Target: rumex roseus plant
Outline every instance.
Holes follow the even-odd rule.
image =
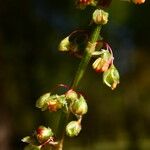
[[[119,73],[114,63],[114,58],[113,51],[110,45],[103,38],[101,34],[102,27],[108,23],[109,14],[105,10],[105,8],[109,7],[112,1],[113,0],[75,0],[76,7],[83,10],[87,7],[91,7],[91,9],[95,9],[91,17],[91,22],[90,24],[92,31],[91,33],[85,30],[78,30],[74,31],[69,35],[63,39],[60,43],[58,47],[59,51],[66,52],[70,53],[82,59],[81,60],[75,76],[71,85],[58,84],[56,89],[59,88],[64,88],[66,92],[62,93],[54,93],[54,91],[49,92],[42,95],[36,102],[36,107],[42,111],[46,111],[50,112],[54,114],[59,112],[61,118],[59,124],[58,129],[54,130],[49,127],[46,127],[42,125],[35,130],[31,136],[27,136],[22,139],[22,141],[29,144],[25,148],[25,150],[63,150],[63,145],[65,134],[70,137],[74,137],[78,135],[82,128],[81,124],[83,116],[88,112],[88,106],[86,100],[83,95],[78,91],[78,87],[81,80],[87,67],[91,60],[94,60],[92,64],[92,68],[99,74],[103,73],[103,83],[105,84],[113,90],[116,88],[120,81]],[[132,2],[136,4],[141,4],[145,2],[145,0],[123,0],[126,1]],[[70,116],[74,115],[76,119],[70,121]]]

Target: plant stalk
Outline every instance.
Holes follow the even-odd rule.
[[[76,89],[78,86],[84,74],[89,63],[92,56],[92,54],[95,50],[96,42],[98,41],[100,34],[101,29],[101,25],[96,25],[94,28],[93,33],[92,33],[88,43],[87,44],[87,45],[84,52],[83,57],[80,63],[74,79],[71,87],[72,89]],[[65,133],[65,127],[62,132],[61,130],[62,136],[61,134],[61,139],[58,145],[55,150],[63,150],[64,137]],[[65,126],[67,123],[70,113],[68,113],[66,119],[67,120],[62,122],[64,123],[65,121],[65,125],[61,123],[60,122],[61,126]]]
[[[92,56],[92,52],[96,51],[95,50],[96,43],[99,37],[101,28],[101,25],[97,25],[94,29],[94,30],[90,38],[89,42],[88,42],[84,52],[83,57],[80,63],[74,79],[73,82],[72,87],[71,85],[72,89],[76,89],[78,86],[78,85],[80,82],[84,74],[89,63]]]

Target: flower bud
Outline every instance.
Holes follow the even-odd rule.
[[[119,84],[119,80],[120,76],[119,78],[119,73],[117,69],[116,69],[114,65],[112,65],[105,73],[104,71],[103,77],[103,81],[107,86],[111,87],[112,90],[116,88],[117,84]]]
[[[94,23],[103,25],[107,24],[108,20],[108,18],[109,14],[106,12],[100,9],[96,9],[93,14],[93,19]]]
[[[65,95],[60,95],[54,94],[56,95],[50,95],[50,93],[47,93],[45,94],[38,99],[36,103],[36,107],[41,108],[42,111],[44,111],[48,109],[49,111],[54,112],[55,112],[60,109],[64,106],[66,105]]]
[[[58,50],[59,48],[59,51],[69,51],[70,49],[70,45],[69,36],[65,38],[60,42],[59,46]]]
[[[82,115],[86,114],[88,110],[88,107],[86,102],[83,96],[81,94],[79,99],[77,99],[71,103],[70,108],[70,109],[73,114],[81,116]]]
[[[48,101],[50,97],[50,93],[47,93],[43,95],[36,101],[36,106],[37,108],[41,108],[43,112],[44,111],[47,109],[47,101]]]
[[[72,90],[68,90],[70,91],[67,91],[66,95],[66,99],[69,100],[71,100],[72,101],[77,99],[78,98],[78,94],[74,91]]]
[[[28,136],[25,137],[20,141],[31,144],[32,142],[33,144],[33,140],[32,137]]]
[[[133,3],[137,4],[141,4],[145,2],[145,0],[132,0],[133,2]]]
[[[79,134],[81,130],[81,126],[79,122],[77,121],[71,121],[66,127],[66,133],[69,137],[73,137],[78,135]]]
[[[100,57],[97,59],[95,61],[92,65],[93,69],[97,72],[103,72],[107,71],[109,67],[112,62],[113,58],[112,54],[109,54],[111,53],[107,50],[102,50],[102,52],[101,57]]]
[[[45,142],[54,135],[53,134],[53,133],[51,129],[49,128],[43,127],[45,126],[41,126],[37,129],[36,134],[36,136],[39,143],[41,143]]]

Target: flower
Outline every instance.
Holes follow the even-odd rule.
[[[36,103],[36,107],[41,109],[43,111],[50,110],[48,111],[55,112],[62,108],[66,105],[65,95],[63,94],[64,95],[60,95],[54,94],[56,95],[50,95],[50,93],[47,93],[45,94],[38,99]]]
[[[112,66],[105,72],[104,71],[103,77],[103,81],[107,86],[111,87],[111,88],[113,91],[116,87],[118,83],[119,85],[119,77],[120,79],[119,73],[115,66],[114,65],[110,65]]]
[[[75,100],[71,103],[70,108],[71,112],[76,115],[81,116],[87,113],[88,109],[88,105],[87,105],[86,101],[82,95],[80,95],[80,98]]]
[[[65,38],[60,42],[59,47],[58,46],[59,51],[69,51],[70,49],[70,45],[69,36]]]
[[[36,101],[36,106],[37,108],[41,108],[42,111],[45,111],[47,108],[47,102],[49,101],[50,97],[50,93],[47,93],[43,95]]]
[[[41,143],[45,142],[53,136],[53,132],[52,132],[51,128],[47,128],[43,126],[42,126],[38,127],[38,128],[36,132],[36,136],[39,143]]]
[[[76,121],[72,121],[69,123],[68,124],[66,127],[66,133],[69,137],[73,137],[78,135],[79,134],[81,130],[81,126],[80,122]]]
[[[106,12],[100,9],[96,9],[93,14],[93,19],[94,23],[103,25],[107,24],[108,20],[108,18],[109,14]]]
[[[93,69],[95,69],[96,72],[103,72],[107,71],[109,67],[112,62],[113,58],[112,54],[107,50],[102,50],[102,52],[101,57],[97,58],[92,65]]]
[[[67,100],[71,100],[72,101],[77,99],[78,98],[78,94],[73,90],[71,89],[68,91],[67,92],[65,95]]]

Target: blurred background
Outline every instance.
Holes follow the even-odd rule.
[[[35,103],[38,97],[52,89],[56,84],[61,83],[70,85],[77,68],[80,60],[70,55],[58,52],[57,48],[60,41],[74,30],[81,28],[82,29],[86,28],[89,24],[90,19],[90,10],[81,11],[76,9],[74,5],[74,1],[68,0],[59,1],[45,0],[28,0],[24,1],[16,0],[1,0],[0,3],[0,150],[22,150],[25,144],[21,142],[21,138],[32,133],[34,129],[48,120],[49,116],[35,108]],[[92,150],[150,150],[150,100],[149,96],[150,92],[150,70],[149,66],[150,40],[150,1],[146,0],[145,4],[138,6],[131,3],[118,0],[114,0],[108,10],[110,14],[109,24],[104,27],[102,31],[102,36],[109,42],[113,49],[115,57],[115,63],[121,75],[121,82],[117,89],[112,91],[102,83],[102,76],[95,73],[90,65],[81,83],[80,90],[84,92],[87,98],[89,106],[89,110],[83,121],[83,129],[80,135],[76,138],[72,139],[66,138],[65,146],[65,150]]]

